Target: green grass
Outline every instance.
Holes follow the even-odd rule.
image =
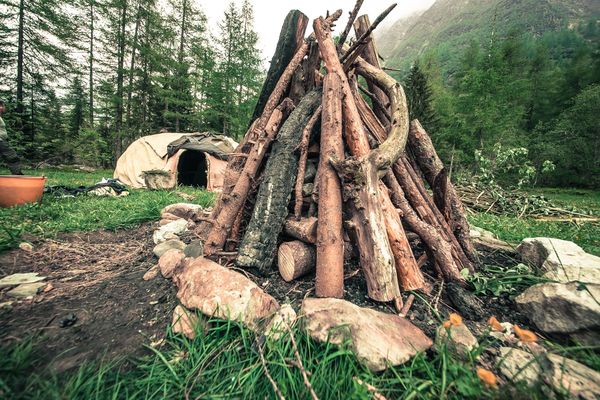
[[[53,236],[60,232],[85,231],[100,229],[116,229],[134,226],[140,223],[159,219],[161,210],[164,206],[178,202],[187,202],[175,192],[184,192],[196,197],[192,202],[206,206],[212,204],[215,195],[202,190],[186,187],[181,187],[176,190],[151,191],[147,190],[132,190],[127,197],[104,197],[85,195],[74,197],[58,198],[45,194],[41,205],[31,204],[8,208],[0,209],[0,251],[15,247],[20,241],[22,236],[26,234],[44,238]],[[103,177],[112,177],[112,171],[103,170],[92,173],[85,173],[78,171],[38,170],[25,172],[29,175],[45,175],[48,179],[47,185],[90,186],[98,182]],[[7,171],[0,171],[1,175]]]
[[[171,335],[166,345],[160,350],[152,349],[149,355],[132,363],[115,362],[83,365],[78,371],[61,375],[32,374],[34,347],[28,342],[0,349],[0,397],[15,399],[113,399],[117,398],[140,399],[224,398],[263,399],[277,398],[267,377],[258,350],[258,339],[264,355],[266,367],[286,399],[309,399],[309,394],[297,364],[293,346],[287,335],[277,342],[263,341],[252,333],[232,323],[214,322],[206,334],[199,334],[193,341]],[[329,344],[316,343],[296,329],[294,333],[303,367],[310,373],[310,382],[320,399],[368,399],[372,397],[368,390],[357,382],[357,378],[376,387],[380,393],[390,399],[479,399],[507,397],[510,386],[504,386],[499,391],[486,388],[476,375],[477,357],[489,342],[482,339],[483,345],[472,352],[466,361],[460,360],[443,346],[436,352],[418,355],[402,366],[391,368],[382,373],[373,373],[359,364],[348,346],[336,347]],[[531,391],[524,398],[544,398],[539,392]]]
[[[600,256],[600,222],[569,222],[545,221],[528,218],[518,218],[514,216],[478,213],[469,217],[469,223],[491,231],[501,239],[516,243],[527,237],[553,237],[575,242],[588,252]],[[564,189],[546,188],[542,189],[528,190],[533,194],[542,194],[558,206],[586,212],[596,216],[600,216],[600,191],[573,189]]]

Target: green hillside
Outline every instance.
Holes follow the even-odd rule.
[[[596,15],[600,15],[600,1],[594,0],[438,0],[422,14],[399,20],[388,28],[378,32],[377,42],[382,55],[386,60],[386,65],[406,70],[417,57],[429,50],[436,50],[438,59],[447,74],[456,70],[464,49],[473,41],[481,44],[495,37],[502,37],[511,31],[528,32],[536,36],[549,31],[557,31],[564,28],[572,29]]]

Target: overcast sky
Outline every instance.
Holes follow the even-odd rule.
[[[356,0],[250,0],[254,8],[255,28],[259,36],[259,45],[265,64],[269,62],[275,49],[282,23],[289,10],[296,8],[311,18],[306,34],[312,32],[312,19],[325,14],[327,10],[331,12],[342,8],[343,14],[335,29],[341,32],[347,21],[348,14],[354,6]],[[436,0],[397,0],[398,5],[380,26],[389,25],[404,16],[408,16],[416,11],[428,8]],[[222,19],[223,13],[229,1],[225,0],[196,0],[202,7],[207,16],[212,30],[217,33],[217,24]],[[391,0],[365,0],[361,8],[359,15],[367,13],[372,21],[383,11],[395,1]],[[232,0],[240,5],[243,0]]]

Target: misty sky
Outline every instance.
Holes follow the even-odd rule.
[[[269,62],[276,46],[281,26],[286,15],[290,9],[298,9],[311,18],[307,32],[307,36],[312,30],[312,19],[326,13],[327,9],[331,12],[341,8],[344,12],[336,27],[339,31],[343,30],[349,13],[355,4],[355,0],[250,0],[254,7],[255,23],[255,28],[259,36],[259,45],[265,64]],[[416,11],[428,8],[436,0],[397,0],[398,5],[380,26],[388,25],[403,17],[411,14]],[[197,0],[207,15],[211,29],[216,33],[218,21],[222,19],[223,13],[229,1],[225,0]],[[395,1],[392,0],[365,0],[359,15],[367,13],[372,21],[383,11]],[[233,0],[240,5],[243,0]]]

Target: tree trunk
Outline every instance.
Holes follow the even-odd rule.
[[[342,137],[342,89],[339,75],[330,73],[325,76],[323,88],[323,107],[321,123],[320,168],[318,179],[319,194],[318,209],[319,220],[317,227],[317,260],[316,269],[315,292],[318,297],[343,297],[343,277],[344,247],[342,225],[342,202],[341,183],[331,163],[332,160],[341,160],[344,156],[344,149]]]
[[[243,267],[255,267],[265,272],[272,264],[275,256],[277,240],[288,212],[288,205],[290,201],[295,175],[298,165],[298,155],[295,151],[299,143],[302,131],[321,102],[321,91],[314,91],[307,94],[285,122],[280,130],[271,152],[263,173],[263,178],[257,196],[252,216],[241,243],[236,263]],[[215,244],[209,239],[206,247],[215,248]]]
[[[441,201],[435,203],[446,218],[455,236],[467,257],[474,263],[478,262],[477,252],[474,247],[469,234],[470,228],[465,216],[464,208],[456,191],[451,182],[447,181],[445,184],[446,189],[445,195],[441,197],[443,204],[437,204]],[[417,164],[423,173],[431,188],[440,187],[439,182],[436,186],[436,180],[443,169],[443,164],[437,154],[430,137],[420,124],[418,120],[413,120],[410,125],[409,138],[410,149],[414,153]],[[446,176],[442,179],[448,179]]]
[[[117,85],[116,92],[116,103],[115,126],[115,161],[119,158],[122,153],[123,113],[123,100],[124,68],[125,46],[126,48],[125,40],[127,12],[127,0],[123,0],[122,3],[120,25],[118,37],[117,73],[117,77],[116,81]]]
[[[380,105],[386,105],[389,101],[386,94],[370,80],[367,82],[369,90],[378,101],[373,101],[373,110],[375,114],[384,127],[389,127],[389,121],[387,115],[387,109],[382,109]],[[379,59],[375,45],[374,39],[372,33],[368,37],[368,43],[361,53],[361,57],[367,62],[377,68],[380,68]],[[359,37],[366,32],[371,24],[368,15],[361,15],[355,22],[354,27],[357,37]]]
[[[278,251],[278,267],[280,274],[285,281],[289,282],[307,273],[311,272],[315,268],[316,254],[314,246],[305,243],[301,241],[291,241],[289,242],[285,242],[280,245]]]
[[[24,108],[24,74],[23,76],[24,68],[24,39],[25,9],[24,0],[20,0],[19,5],[18,39],[17,60],[17,71],[16,103],[16,111],[22,123]]]
[[[234,188],[230,193],[223,196],[221,200],[223,204],[218,215],[215,219],[211,229],[207,237],[204,250],[207,255],[222,250],[227,237],[230,233],[234,222],[245,202],[252,185],[253,178],[255,179],[264,158],[271,144],[277,135],[279,127],[284,115],[285,109],[289,107],[290,102],[288,98],[271,114],[271,118],[267,124],[265,132],[257,141],[248,155],[247,160]]]
[[[141,3],[138,7],[135,26],[134,30],[134,34],[130,64],[128,80],[127,103],[126,115],[126,119],[128,128],[131,128],[132,124],[131,119],[131,108],[133,88],[133,80],[135,64],[136,50],[138,46],[138,38],[139,28],[141,21],[141,12],[142,6]]]
[[[94,12],[95,0],[90,0],[90,36],[89,59],[89,108],[90,128],[94,129],[94,22],[95,16]]]
[[[371,153],[367,138],[358,113],[348,81],[339,60],[330,32],[330,25],[320,17],[314,21],[314,29],[328,74],[337,74],[342,84],[344,121],[344,135],[348,148],[354,157],[345,161],[334,160],[339,174],[343,177],[345,189],[350,198],[345,202],[351,211],[353,228],[357,241],[362,267],[364,271],[370,297],[379,301],[390,301],[400,296],[400,292],[392,252],[385,227],[385,220],[379,197],[378,172],[384,154],[375,150]],[[319,198],[323,197],[322,188],[319,186]],[[394,157],[391,152],[384,155]],[[397,134],[392,139],[398,139]]]
[[[290,62],[302,44],[305,32],[308,22],[308,17],[298,10],[292,10],[287,14],[282,27],[276,49],[271,61],[269,70],[256,104],[250,124],[262,115],[266,104],[277,83],[282,75],[286,67]]]

